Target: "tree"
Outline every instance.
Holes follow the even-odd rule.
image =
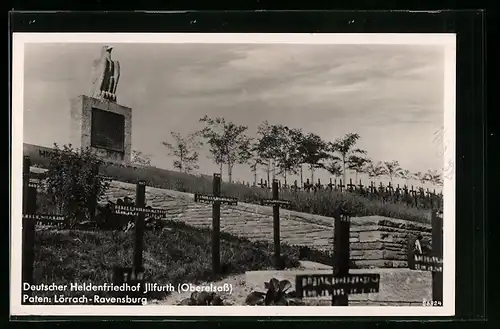
[[[382,162],[377,162],[376,164],[370,163],[367,167],[367,171],[366,171],[370,178],[377,178],[386,175],[387,173],[386,169]]]
[[[371,163],[371,160],[367,158],[361,156],[355,155],[353,155],[349,158],[348,163],[348,169],[354,171],[355,173],[355,181],[359,180],[358,179],[358,174],[365,172],[369,163]]]
[[[311,183],[315,182],[314,181],[314,173],[315,169],[324,168],[325,166],[323,162],[324,161],[330,158],[330,156],[328,153],[328,144],[320,138],[321,137],[313,133],[309,133],[302,138],[297,148],[302,157],[303,163],[308,164],[311,174]]]
[[[78,149],[73,149],[71,145],[64,145],[62,149],[55,143],[53,151],[48,154],[49,159],[47,177],[48,194],[54,200],[58,210],[67,216],[67,224],[71,228],[81,220],[88,220],[92,219],[97,206],[98,201],[102,198],[109,187],[109,183],[103,176],[98,175],[99,167],[105,162],[95,154],[90,148]]]
[[[360,138],[359,134],[355,133],[348,133],[342,138],[336,139],[333,143],[329,143],[329,147],[331,152],[335,152],[339,154],[342,162],[343,175],[344,183],[346,180],[346,167],[350,162],[351,158],[356,157],[362,158],[360,156],[366,154],[366,151],[358,148],[354,148],[355,145]]]
[[[426,183],[426,178],[424,174],[420,171],[415,173],[414,172],[413,177],[421,183],[424,184]]]
[[[297,146],[297,141],[300,140],[301,131],[297,129],[291,129],[285,126],[280,125],[272,127],[275,129],[273,129],[276,141],[275,155],[274,159],[279,174],[283,176],[285,185],[287,185],[287,174],[296,174],[302,158]]]
[[[409,186],[408,185],[408,181],[413,178],[413,175],[410,170],[406,169],[402,169],[400,173],[400,177],[405,180],[405,185]]]
[[[220,165],[220,170],[222,174],[222,165],[226,163],[228,171],[228,181],[232,183],[232,171],[235,164],[242,164],[247,162],[251,158],[252,152],[251,154],[252,139],[245,135],[248,128],[247,126],[237,125],[231,122],[226,122],[224,118],[217,117],[214,120],[206,115],[199,120],[207,125],[201,132],[200,132],[210,146],[210,152],[215,162]]]
[[[297,170],[300,172],[300,183],[303,187],[303,164],[306,163],[306,154],[302,152],[301,146],[304,142],[305,136],[301,129],[293,129],[290,131],[291,141],[291,145],[293,149],[294,157],[296,164],[294,172],[295,174]]]
[[[256,150],[257,148],[256,144],[253,144],[250,149],[251,155],[250,159],[248,161],[248,165],[249,163],[250,170],[253,174],[254,177],[253,184],[254,187],[257,186],[257,175],[258,167],[260,164],[260,160],[259,158]]]
[[[199,154],[197,150],[203,145],[199,140],[199,133],[192,133],[185,136],[185,137],[180,134],[176,132],[171,132],[171,136],[173,139],[172,143],[165,141],[161,142],[168,150],[168,154],[175,157],[173,162],[173,166],[181,172],[190,173],[194,170],[198,169],[199,167],[197,163],[199,159]]]
[[[443,182],[442,173],[441,173],[436,170],[428,170],[426,174],[423,175],[423,179],[428,182],[434,186],[443,186]]]
[[[399,177],[401,173],[402,169],[400,166],[398,161],[394,160],[392,161],[385,161],[383,162],[385,169],[386,174],[390,179],[390,181],[392,184],[394,176],[395,177]]]
[[[342,167],[339,163],[339,162],[334,160],[334,161],[329,162],[325,167],[325,171],[326,170],[332,175],[335,177],[342,177],[343,172],[342,171]],[[345,185],[345,182],[344,183]]]
[[[132,153],[132,163],[144,166],[150,166],[151,164],[151,160],[149,156],[143,154],[141,151],[133,150]]]
[[[270,183],[271,176],[270,178],[271,170],[273,173],[273,177],[275,172],[274,167],[275,165],[273,161],[275,156],[273,149],[276,149],[276,141],[272,131],[272,126],[265,120],[258,128],[257,133],[258,137],[256,145],[255,150],[259,159],[259,164],[263,166],[266,172],[267,176],[267,182]]]

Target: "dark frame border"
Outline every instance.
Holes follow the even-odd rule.
[[[456,316],[451,318],[435,317],[438,321],[454,319],[484,319],[486,314],[485,295],[485,153],[485,83],[484,59],[485,37],[484,33],[485,13],[479,10],[463,10],[459,11],[416,12],[396,11],[317,11],[201,12],[192,11],[164,13],[100,12],[63,12],[57,13],[13,12],[9,18],[9,32],[186,32],[209,33],[400,33],[457,33],[457,80],[456,211]],[[107,319],[111,320],[172,321],[248,321],[258,320],[287,321],[343,321],[355,319],[359,321],[384,321],[391,320],[422,321],[422,317],[322,318],[243,317],[213,318],[176,318],[136,317],[102,317],[93,319],[86,317],[70,317],[71,320],[90,321]],[[68,317],[11,317],[12,320],[59,320]],[[10,66],[12,54],[12,39],[9,39]],[[12,110],[9,96],[9,109]],[[9,84],[11,77],[9,69]]]

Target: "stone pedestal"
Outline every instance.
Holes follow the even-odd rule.
[[[101,157],[108,161],[129,163],[131,159],[131,141],[132,113],[131,108],[106,100],[89,97],[90,96],[81,95],[71,100],[71,130],[70,143],[76,148],[85,148],[90,147]]]

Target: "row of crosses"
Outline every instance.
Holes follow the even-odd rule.
[[[306,191],[326,189],[341,191],[341,192],[346,190],[351,192],[355,191],[366,192],[373,194],[384,194],[386,193],[398,195],[410,195],[413,197],[429,198],[440,195],[436,193],[436,191],[425,190],[422,188],[415,189],[412,185],[410,190],[406,184],[402,188],[398,183],[395,188],[390,181],[386,187],[381,182],[377,187],[374,182],[370,182],[370,185],[365,187],[360,179],[359,184],[354,184],[351,178],[348,184],[344,186],[342,179],[340,179],[338,184],[336,178],[333,182],[331,177],[329,183],[324,185],[322,184],[320,178],[314,185],[308,178],[301,189],[296,179],[292,185],[282,184],[278,181],[278,189],[304,190]],[[270,189],[267,180],[261,179],[257,186],[266,189]]]

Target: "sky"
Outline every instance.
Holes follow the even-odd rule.
[[[248,126],[248,136],[255,136],[259,124],[266,120],[271,124],[281,124],[318,134],[326,141],[332,141],[352,131],[361,135],[357,146],[367,151],[369,157],[375,161],[398,161],[402,167],[411,171],[443,170],[443,145],[435,134],[443,128],[444,47],[431,45],[224,44],[166,44],[114,44],[113,59],[120,61],[121,75],[117,90],[118,103],[132,108],[132,148],[150,156],[153,165],[161,168],[173,169],[172,159],[161,141],[171,141],[170,132],[185,134],[204,128],[199,121],[202,116],[222,117],[237,124]],[[91,82],[92,61],[99,56],[102,44],[76,43],[55,44],[25,44],[24,84],[24,142],[44,146],[67,143],[70,133],[70,99],[79,95],[91,93]],[[199,164],[201,173],[210,174],[219,170],[207,156],[205,149],[201,154]],[[233,171],[233,180],[254,181],[247,165],[236,165]],[[314,177],[326,181],[329,175],[319,170]],[[264,171],[259,171],[259,178],[265,178]]]

